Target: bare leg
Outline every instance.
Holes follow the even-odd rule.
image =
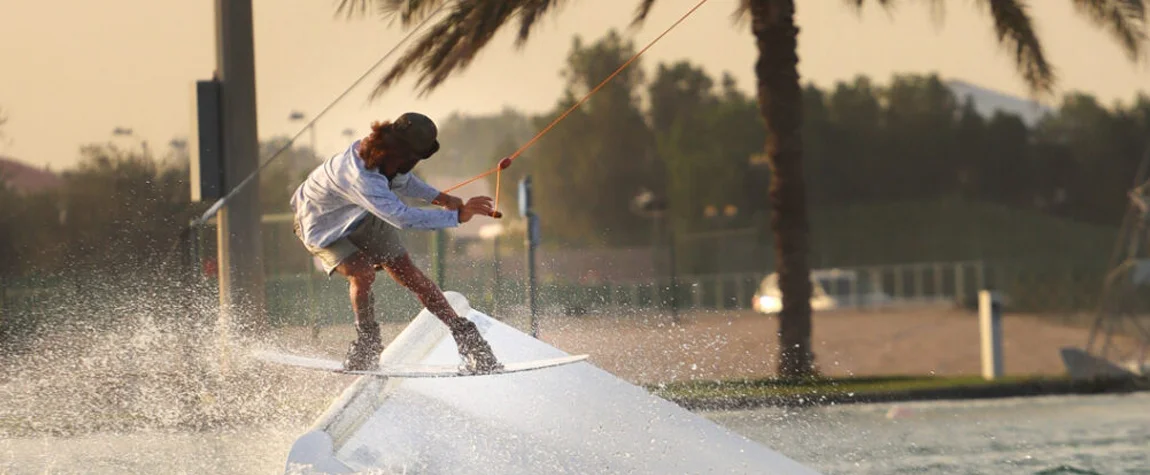
[[[346,260],[336,267],[336,272],[346,277],[349,282],[349,295],[357,326],[364,326],[375,323],[372,287],[375,279],[375,270],[366,255],[359,253]]]
[[[435,315],[449,328],[461,354],[472,371],[481,372],[489,372],[498,369],[502,366],[495,357],[490,347],[480,334],[474,323],[458,315],[447,301],[441,290],[416,267],[407,254],[387,259],[378,263],[399,283],[414,293],[427,309]]]
[[[420,301],[428,310],[439,318],[442,322],[451,327],[461,319],[448,302],[442,292],[435,283],[428,278],[411,260],[408,254],[385,260],[380,262],[380,266],[387,270],[396,281],[415,294]]]
[[[348,350],[347,358],[344,363],[345,369],[360,370],[372,369],[377,366],[379,354],[383,351],[379,325],[375,322],[372,287],[376,271],[367,256],[362,253],[357,253],[336,267],[336,271],[347,278],[349,283],[349,296],[354,314],[357,338]]]

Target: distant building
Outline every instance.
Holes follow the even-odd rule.
[[[61,177],[46,168],[37,168],[8,157],[0,157],[0,179],[13,189],[22,194],[33,193],[52,189],[62,185],[63,181]]]
[[[990,118],[998,111],[1019,116],[1028,127],[1034,127],[1046,116],[1056,111],[1035,101],[1017,97],[969,83],[961,80],[949,80],[944,82],[956,97],[960,105],[971,99],[977,112],[984,117]]]

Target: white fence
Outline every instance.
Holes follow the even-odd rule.
[[[812,272],[815,297],[822,296],[833,300],[836,307],[940,303],[971,306],[975,304],[978,290],[994,284],[981,260],[957,262],[935,262],[827,269],[817,269]],[[605,308],[722,309],[751,309],[753,300],[768,273],[727,273],[722,274],[679,276],[674,285],[668,277],[656,281],[604,282],[592,285],[553,283],[543,284],[544,305],[551,308],[558,307],[569,313],[581,313]]]

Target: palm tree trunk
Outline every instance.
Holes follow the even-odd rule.
[[[798,29],[794,22],[795,0],[751,0],[752,31],[756,39],[759,55],[755,67],[758,83],[758,97],[761,113],[766,125],[767,139],[765,145],[771,171],[770,191],[771,229],[774,234],[778,280],[783,302],[779,318],[780,351],[777,374],[788,378],[808,376],[813,373],[813,355],[810,350],[811,334],[810,282],[808,261],[809,233],[802,155],[801,125],[802,121],[802,97],[797,66],[797,43]]]

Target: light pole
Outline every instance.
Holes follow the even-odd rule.
[[[531,334],[532,338],[538,338],[539,327],[537,317],[538,307],[537,303],[536,256],[536,249],[540,241],[539,230],[539,218],[533,208],[533,191],[531,175],[526,175],[519,183],[519,207],[520,215],[526,219],[527,223],[525,235],[525,245],[527,249],[527,302],[530,314]]]
[[[308,125],[310,140],[310,145],[312,156],[319,156],[316,141],[316,133],[314,123]],[[289,121],[296,122],[302,121],[305,119],[305,115],[299,111],[293,110],[288,117]]]
[[[632,199],[631,210],[638,215],[652,219],[652,262],[655,275],[656,288],[659,282],[658,269],[658,251],[661,233],[667,234],[669,285],[670,289],[669,300],[673,322],[678,323],[677,278],[673,233],[670,228],[668,216],[669,208],[669,203],[666,197],[660,196],[649,190],[643,189]]]
[[[148,145],[146,140],[141,139],[135,135],[133,129],[118,126],[113,129],[112,134],[113,136],[124,137],[133,137],[137,138],[140,142],[141,147],[143,155],[147,158],[148,150]]]
[[[479,235],[482,239],[491,240],[493,253],[493,279],[492,302],[492,312],[494,313],[499,301],[500,290],[502,286],[501,281],[500,264],[499,247],[500,237],[504,231],[503,225],[499,223],[483,225],[479,230]]]
[[[169,141],[169,147],[175,152],[176,156],[177,164],[182,166],[189,158],[187,150],[188,148],[188,139],[174,138]]]
[[[221,191],[228,200],[218,202],[217,225],[220,325],[226,336],[233,332],[259,334],[267,330],[266,283],[264,272],[258,180],[246,182],[259,168],[259,140],[256,101],[252,0],[214,0],[216,66],[212,81],[215,85],[214,105],[210,108],[216,115],[221,173]]]

